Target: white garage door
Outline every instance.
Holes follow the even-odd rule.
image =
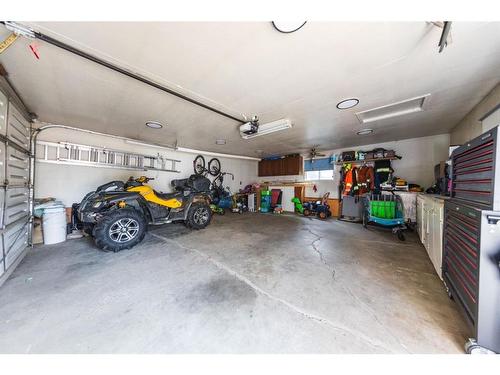
[[[5,94],[0,91],[0,286],[21,260],[27,250],[30,231],[29,198],[29,170],[30,166],[29,143],[30,124],[16,107],[10,102]]]

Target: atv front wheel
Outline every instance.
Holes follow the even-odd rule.
[[[147,223],[143,215],[139,212],[133,209],[125,208],[111,211],[103,216],[96,224],[93,231],[96,245],[100,248],[106,251],[112,251],[117,252],[122,250],[131,248],[142,241],[147,231]]]
[[[212,216],[212,212],[209,205],[203,203],[197,202],[199,203],[193,203],[189,209],[187,216],[186,223],[187,226],[193,229],[202,229],[209,225]]]

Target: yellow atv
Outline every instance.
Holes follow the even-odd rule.
[[[170,193],[161,193],[146,184],[153,179],[143,176],[136,179],[132,177],[125,183],[118,181],[114,181],[99,187],[93,192],[87,194],[80,204],[74,204],[73,209],[76,226],[93,236],[98,247],[104,250],[117,252],[121,250],[130,248],[141,242],[145,235],[148,224],[163,224],[178,221],[184,221],[189,228],[196,229],[205,228],[211,221],[212,214],[209,195],[210,181],[205,177],[193,174],[190,178],[171,181],[176,192]]]

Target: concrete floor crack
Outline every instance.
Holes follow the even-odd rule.
[[[326,266],[332,270],[332,278],[335,279],[335,274],[336,272],[334,267],[327,262],[324,258],[323,254],[316,244],[316,243],[320,242],[323,237],[315,233],[311,230],[311,229],[307,228],[305,229],[314,236],[317,238],[311,242],[310,245],[313,249],[318,255],[322,263]]]
[[[306,311],[283,299],[274,295],[263,289],[247,278],[229,267],[213,258],[204,252],[195,248],[189,247],[175,240],[153,233],[150,234],[159,239],[173,244],[186,251],[194,252],[195,253],[211,263],[219,269],[222,270],[246,284],[258,293],[272,300],[285,306],[289,309],[297,313],[310,320],[312,320],[322,324],[325,324],[334,329],[358,337],[373,347],[388,351],[388,349],[380,342],[374,342],[371,338],[360,332],[356,331],[325,318]]]
[[[395,341],[404,349],[406,353],[410,354],[410,352],[406,346],[390,331],[384,323],[380,321],[380,320],[374,311],[363,301],[355,294],[352,291],[348,286],[343,285],[344,290],[346,290],[349,295],[361,305],[363,309],[369,313],[380,326],[384,327],[384,328]]]

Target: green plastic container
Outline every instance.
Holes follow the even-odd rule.
[[[271,191],[269,190],[261,190],[261,196],[266,196],[271,195]]]
[[[389,219],[394,219],[396,215],[396,201],[370,201],[370,207],[371,215],[378,218]]]

